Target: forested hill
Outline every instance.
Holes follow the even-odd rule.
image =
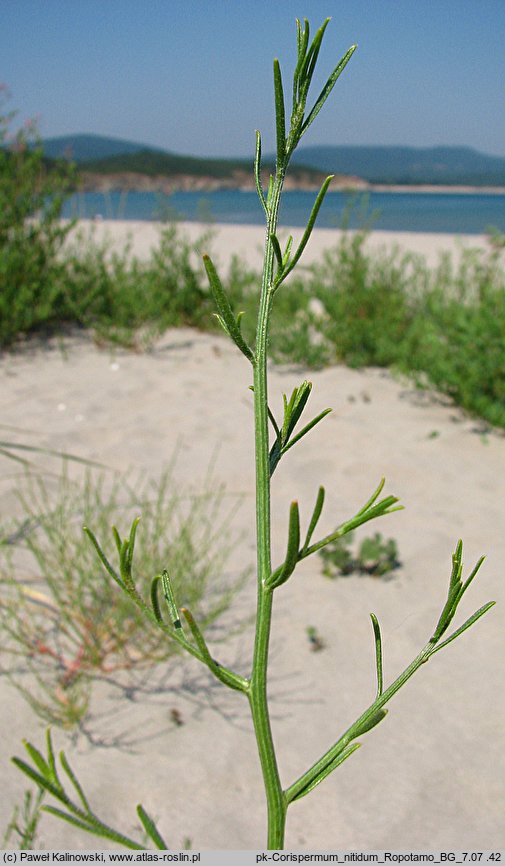
[[[65,158],[76,162],[85,188],[101,188],[117,185],[127,188],[176,187],[188,189],[195,188],[216,188],[220,186],[250,187],[254,186],[252,159],[229,159],[201,158],[176,154],[129,141],[89,135],[77,135],[48,139],[42,142],[45,154],[48,158]],[[302,187],[317,188],[325,177],[318,169],[307,168],[298,163],[291,175],[291,183]],[[264,174],[274,171],[274,161],[263,164]]]
[[[293,164],[302,163],[324,172],[358,176],[373,184],[428,184],[505,186],[505,158],[487,155],[468,147],[443,147],[421,148],[394,146],[338,146],[327,146],[301,147],[293,156]]]
[[[293,155],[290,179],[294,186],[318,187],[322,177],[329,173],[337,175],[342,185],[364,184],[505,186],[505,157],[491,156],[467,147],[446,147],[418,148],[402,146],[360,146],[337,145],[302,147]],[[204,158],[178,154],[131,141],[95,135],[75,135],[42,140],[44,151],[49,158],[65,157],[74,161],[87,179],[85,184],[111,184],[115,178],[122,183],[152,185],[156,178],[188,188],[200,185],[249,186],[252,179],[252,153],[250,159],[226,159]],[[264,158],[265,174],[273,170],[274,155]]]

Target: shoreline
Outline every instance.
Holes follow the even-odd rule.
[[[356,187],[356,191],[361,192],[369,192],[404,193],[408,194],[412,193],[431,194],[462,194],[477,195],[481,194],[486,195],[505,195],[505,186],[493,186],[451,185],[421,184],[410,185],[389,184],[366,184],[361,187]],[[344,187],[341,191],[345,191]]]

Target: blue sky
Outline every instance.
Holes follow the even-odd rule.
[[[286,90],[295,55],[295,17],[308,17],[315,31],[326,16],[332,16],[320,57],[318,85],[350,45],[357,41],[359,47],[319,118],[303,141],[307,144],[343,144],[470,145],[490,154],[505,155],[505,0],[280,0],[28,0],[1,0],[0,51],[0,79],[11,91],[10,107],[18,110],[21,119],[37,115],[42,136],[89,132],[131,139],[177,152],[213,156],[249,156],[253,152],[255,128],[262,130],[265,151],[273,146],[272,58],[280,57]]]

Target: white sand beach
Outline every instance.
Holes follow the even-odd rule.
[[[287,787],[319,757],[375,697],[374,639],[369,614],[374,611],[383,627],[385,684],[392,681],[430,638],[445,602],[454,548],[459,537],[464,541],[464,574],[468,575],[481,553],[488,557],[463,602],[456,626],[491,598],[499,603],[470,631],[439,653],[392,699],[386,721],[361,738],[363,747],[288,813],[286,848],[306,850],[490,850],[504,847],[505,771],[505,438],[433,394],[422,394],[380,369],[357,371],[338,366],[316,372],[272,366],[269,388],[272,408],[279,412],[284,394],[309,377],[313,384],[307,418],[330,406],[334,411],[282,459],[273,479],[273,561],[279,563],[285,549],[289,503],[298,498],[305,527],[320,484],[328,491],[320,527],[322,535],[355,513],[385,475],[385,492],[397,495],[406,509],[361,528],[361,538],[379,532],[397,542],[401,565],[389,581],[367,576],[324,578],[319,557],[308,558],[276,593],[272,639],[270,684],[272,723],[282,781]],[[186,329],[166,332],[146,354],[99,349],[85,337],[69,341],[63,352],[57,342],[0,358],[0,400],[3,438],[73,453],[119,470],[131,467],[154,479],[180,444],[176,473],[181,485],[199,485],[215,453],[215,477],[245,497],[233,524],[246,538],[230,560],[230,568],[254,563],[255,522],[251,374],[247,361],[226,338]],[[96,685],[89,722],[97,741],[124,738],[124,744],[94,745],[81,733],[73,741],[55,729],[55,747],[65,749],[97,813],[125,832],[132,832],[139,801],[156,819],[171,848],[178,849],[188,837],[194,849],[254,849],[266,845],[266,816],[259,763],[245,697],[220,687],[205,691],[206,676],[189,656],[172,673],[174,683],[195,680],[199,698],[184,692],[152,695],[148,702],[112,701],[105,685]],[[0,677],[2,754],[1,759],[0,836],[28,784],[8,760],[22,753],[22,737],[42,748],[44,726],[4,677]],[[485,244],[483,237],[374,232],[367,243],[374,247],[393,244],[424,255],[434,265],[440,252]],[[234,251],[257,267],[263,230],[255,226],[218,226],[211,247],[225,266]],[[39,847],[98,850],[113,847],[46,815],[40,827]],[[130,233],[134,251],[143,256],[156,242],[158,228],[151,223],[95,223],[95,234],[121,245]],[[251,628],[214,649],[217,658],[248,675],[254,634]],[[12,462],[0,457],[0,481],[4,518],[13,506],[20,472]],[[304,260],[308,264],[336,241],[337,230],[316,230]],[[254,575],[236,602],[239,614],[255,603]],[[316,626],[325,648],[311,652],[306,626]],[[34,457],[39,467],[58,467],[57,459]],[[183,226],[192,238],[200,236],[202,225]],[[185,722],[177,727],[170,718],[175,708]]]
[[[225,267],[230,263],[232,255],[236,255],[248,265],[255,268],[261,268],[264,231],[263,226],[247,225],[228,225],[182,222],[177,224],[182,232],[192,243],[211,233],[211,240],[204,243],[210,245],[219,262]],[[367,239],[368,249],[373,250],[397,248],[402,251],[422,255],[430,266],[437,265],[441,253],[450,253],[457,259],[463,249],[486,248],[486,236],[460,234],[372,231]],[[86,235],[90,231],[98,242],[107,240],[112,249],[121,250],[130,240],[132,253],[142,258],[148,256],[151,249],[156,247],[163,224],[145,221],[107,221],[79,220],[78,229]],[[300,264],[308,265],[319,260],[323,251],[334,247],[342,235],[342,229],[314,229]],[[283,227],[279,232],[280,240],[285,239],[292,233],[295,244],[301,237],[304,229]]]

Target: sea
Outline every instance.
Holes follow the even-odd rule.
[[[373,229],[391,231],[448,233],[453,234],[486,234],[493,231],[505,232],[505,194],[490,193],[386,192],[373,191],[364,193],[329,192],[318,215],[317,226],[329,228]],[[137,192],[77,193],[66,202],[62,216],[69,218],[127,220],[192,221],[213,223],[263,225],[264,214],[255,191],[222,190],[210,192],[176,192],[168,196],[152,192]],[[281,208],[280,223],[285,226],[305,227],[316,193],[304,191],[285,191]]]

